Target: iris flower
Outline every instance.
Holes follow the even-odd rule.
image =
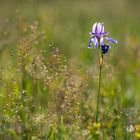
[[[99,22],[100,23],[95,23],[92,28],[92,32],[89,32],[90,36],[90,40],[89,43],[88,48],[92,48],[92,43],[94,46],[94,48],[99,47],[101,46],[102,52],[103,54],[107,53],[110,47],[109,45],[104,43],[104,40],[108,41],[110,43],[117,43],[117,40],[115,40],[108,36],[109,34],[109,33],[104,31],[104,24]]]

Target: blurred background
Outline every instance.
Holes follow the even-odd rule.
[[[70,0],[72,1],[66,0],[23,0],[25,1],[11,0],[7,1],[1,0],[0,9],[1,22],[0,20],[1,28],[1,48],[10,41],[14,41],[14,40],[18,35],[18,30],[16,29],[17,21],[17,17],[24,21],[22,24],[23,30],[26,30],[26,25],[24,25],[25,20],[31,23],[36,20],[38,21],[40,26],[46,29],[46,33],[49,39],[59,47],[64,49],[61,50],[67,55],[71,57],[79,57],[86,51],[88,52],[86,48],[89,40],[88,32],[92,30],[91,29],[92,25],[96,22],[104,22],[106,30],[111,33],[109,34],[120,41],[118,47],[113,47],[112,51],[120,50],[122,53],[123,48],[127,46],[127,50],[131,50],[132,44],[136,46],[136,43],[130,42],[133,41],[138,43],[139,35],[138,33],[140,29],[139,24],[140,20],[139,19],[139,7],[140,3],[139,0],[131,1],[133,0],[121,0],[123,1],[115,0],[99,0],[101,1],[93,0],[86,0],[88,1],[82,0],[78,1]],[[76,50],[76,55],[74,55]],[[10,39],[6,38],[9,37]]]
[[[95,109],[95,105],[98,76],[98,49],[89,49],[87,48],[90,38],[89,33],[92,29],[92,25],[96,22],[103,22],[105,26],[105,30],[110,33],[111,38],[118,40],[118,44],[112,45],[110,50],[104,57],[104,62],[102,86],[102,93],[103,99],[102,103],[108,108],[113,106],[117,108],[123,106],[130,109],[134,107],[135,108],[140,109],[139,103],[140,101],[140,29],[140,0],[69,0],[1,0],[0,3],[0,64],[1,68],[5,67],[9,73],[13,73],[8,66],[16,63],[17,51],[21,45],[21,41],[24,37],[25,44],[28,39],[28,35],[30,32],[34,32],[34,28],[33,23],[37,24],[39,32],[45,34],[45,41],[42,43],[39,42],[37,46],[40,50],[46,50],[50,51],[49,46],[57,47],[62,55],[68,60],[68,65],[74,65],[81,71],[80,74],[86,73],[87,79],[84,80],[88,86],[86,90],[86,103],[94,109]],[[40,104],[45,105],[46,100],[42,99],[47,96],[41,95],[40,89],[36,90],[39,94]],[[28,78],[24,80],[27,86],[29,80]],[[5,90],[0,90],[3,95]],[[140,122],[138,118],[136,122]],[[54,87],[55,90],[56,83]]]
[[[97,51],[93,49],[94,50],[86,49],[89,41],[89,34],[87,34],[91,31],[92,25],[96,22],[104,22],[105,30],[109,32],[111,37],[112,37],[120,42],[116,45],[112,45],[112,49],[110,50],[108,55],[104,56],[106,57],[105,63],[113,65],[115,71],[117,70],[119,77],[121,74],[121,78],[127,80],[122,83],[124,89],[125,85],[128,91],[133,90],[133,94],[140,92],[139,86],[139,80],[140,76],[139,71],[140,67],[139,56],[140,47],[139,49],[140,37],[139,33],[140,29],[140,19],[139,11],[140,1],[138,0],[133,1],[131,0],[90,0],[76,0],[78,1],[70,0],[26,0],[22,1],[14,0],[5,1],[1,0],[0,9],[0,43],[1,63],[4,63],[9,60],[8,55],[14,52],[21,37],[25,35],[28,31],[28,24],[31,24],[36,21],[38,22],[40,31],[44,31],[46,35],[46,39],[50,45],[52,44],[59,48],[62,54],[63,54],[68,58],[73,61],[77,61],[82,67],[86,67],[86,69],[92,68],[97,63]]]

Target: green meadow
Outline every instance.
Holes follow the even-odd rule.
[[[4,0],[0,0],[0,140],[136,140],[140,139],[140,0]],[[91,32],[93,24],[97,22],[103,22],[105,27],[105,31],[109,32],[110,36],[119,42],[116,44],[110,44],[111,48],[104,56],[100,91],[99,106],[99,117],[97,122],[96,119],[97,94],[99,78],[99,53],[98,48],[88,48],[90,37],[89,32]]]

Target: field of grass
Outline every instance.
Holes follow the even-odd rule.
[[[0,140],[135,140],[140,139],[140,13],[140,0],[55,0],[1,0],[0,3]],[[96,112],[97,96],[99,73],[99,56],[98,49],[87,49],[90,38],[89,32],[91,31],[92,25],[96,22],[103,22],[106,30],[111,34],[109,35],[119,41],[117,44],[111,44],[111,48],[108,53],[104,55],[100,93],[99,108],[99,117],[97,122],[96,118]]]

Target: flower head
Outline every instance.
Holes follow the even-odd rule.
[[[93,47],[92,46],[92,44],[93,44],[95,48],[99,46],[103,47],[102,48],[102,52],[103,54],[107,53],[109,48],[110,48],[110,46],[105,44],[104,41],[105,40],[106,40],[111,43],[117,43],[117,40],[115,40],[109,37],[108,35],[109,33],[104,31],[104,24],[99,22],[100,23],[95,23],[92,28],[92,32],[89,32],[90,36],[90,41],[88,47],[89,48]]]

